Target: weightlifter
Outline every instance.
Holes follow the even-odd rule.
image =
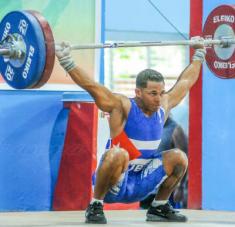
[[[170,90],[166,92],[164,78],[161,73],[151,69],[146,69],[137,74],[136,81],[135,97],[130,99],[123,95],[114,94],[107,88],[91,79],[84,70],[77,66],[71,57],[70,52],[70,45],[63,43],[60,50],[56,54],[61,65],[70,75],[74,82],[90,93],[99,109],[110,114],[110,138],[107,143],[105,152],[93,177],[94,189],[94,196],[87,208],[85,215],[86,223],[107,223],[103,210],[103,202],[110,203],[129,203],[142,200],[150,194],[156,193],[156,196],[147,212],[147,221],[180,222],[187,222],[187,217],[174,210],[168,201],[169,196],[183,177],[186,171],[188,163],[185,153],[178,149],[173,149],[165,151],[161,153],[157,152],[158,146],[161,140],[163,126],[171,109],[180,103],[190,89],[198,79],[202,63],[205,59],[206,52],[201,37],[195,37],[199,40],[199,44],[192,46],[195,50],[191,63],[180,75],[176,83]]]

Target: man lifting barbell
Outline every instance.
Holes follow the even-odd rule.
[[[202,63],[205,58],[205,46],[214,52],[213,45],[217,45],[222,51],[217,47],[216,51],[222,59],[219,63],[228,63],[229,68],[225,69],[229,76],[234,74],[234,46],[235,42],[233,28],[227,25],[222,24],[216,28],[215,35],[205,30],[206,40],[198,38],[192,40],[174,41],[147,42],[80,45],[74,45],[70,46],[66,44],[54,45],[54,40],[52,32],[48,23],[40,14],[34,11],[13,11],[6,15],[0,23],[0,33],[2,37],[0,45],[0,67],[2,76],[11,87],[19,89],[40,87],[47,82],[53,69],[55,50],[60,63],[76,83],[90,93],[101,110],[110,113],[110,138],[107,144],[106,151],[94,176],[94,196],[86,212],[86,223],[107,223],[103,210],[103,201],[111,203],[118,202],[132,202],[142,200],[151,193],[158,192],[147,213],[147,221],[174,221],[183,222],[187,220],[185,216],[176,212],[168,203],[168,197],[182,178],[187,168],[187,158],[181,150],[175,149],[166,151],[161,154],[156,154],[161,138],[163,125],[167,118],[169,111],[181,101],[192,86],[197,81]],[[135,98],[129,99],[122,95],[115,95],[105,87],[95,82],[79,67],[75,64],[70,55],[70,49],[87,49],[144,46],[164,46],[166,45],[189,45],[196,49],[192,62],[182,73],[173,88],[166,93],[164,89],[164,78],[159,72],[149,69],[143,71],[138,74],[136,81]]]
[[[56,53],[62,67],[69,73],[74,82],[90,93],[99,109],[110,114],[109,127],[110,125],[110,138],[107,143],[106,149],[98,168],[94,176],[94,196],[86,211],[86,223],[107,223],[103,210],[103,202],[112,203],[118,202],[127,203],[139,201],[147,197],[150,193],[157,192],[156,196],[147,212],[147,221],[160,221],[183,222],[188,221],[186,217],[174,210],[168,202],[169,196],[183,177],[186,171],[188,163],[186,155],[180,149],[174,149],[166,151],[160,154],[156,152],[160,142],[163,126],[168,116],[170,110],[178,104],[185,96],[189,90],[198,79],[202,63],[205,59],[206,52],[200,37],[196,40],[198,44],[192,47],[196,49],[193,56],[191,64],[183,71],[176,83],[170,91],[166,92],[164,87],[165,85],[163,76],[157,71],[150,69],[143,70],[137,76],[136,81],[135,98],[130,99],[123,95],[114,94],[105,87],[96,82],[87,75],[85,71],[75,64],[70,54],[70,45],[63,43]]]

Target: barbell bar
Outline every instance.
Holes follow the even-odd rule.
[[[202,45],[206,47],[209,46],[214,45],[218,45],[222,48],[227,48],[231,46],[233,44],[235,44],[235,39],[232,37],[222,37],[219,39],[206,39],[201,41],[190,39],[192,40],[184,40],[166,41],[144,42],[117,42],[109,43],[89,44],[85,44],[81,45],[75,44],[70,45],[70,50],[94,49],[117,48],[141,47],[162,46],[192,46],[201,44]],[[11,58],[15,56],[16,56],[15,52],[21,53],[22,55],[25,54],[25,50],[23,48],[19,50],[19,47],[15,46],[14,42],[13,40],[12,46],[8,45],[8,47],[1,47],[0,45],[0,55]],[[55,50],[58,51],[62,49],[61,46],[62,43],[56,43],[55,46]],[[21,55],[16,55],[19,57],[17,58],[21,58]],[[20,46],[24,46],[24,43],[23,44]],[[24,42],[23,40],[21,41]]]
[[[196,45],[201,44],[205,46],[218,45],[224,48],[230,47],[233,44],[235,44],[235,39],[232,37],[221,37],[221,39],[206,39],[202,41],[196,41],[192,39],[190,40],[184,40],[166,41],[146,42],[119,42],[107,43],[101,44],[103,43],[97,44],[88,44],[78,45],[74,44],[70,45],[70,49],[72,50],[91,49],[114,48],[120,48],[139,47],[160,46],[192,46]],[[60,44],[56,44],[55,48],[57,51],[61,49]]]
[[[70,49],[73,50],[94,49],[103,49],[110,48],[108,49],[117,48],[121,48],[142,47],[163,46],[192,46],[201,44],[202,45],[206,47],[209,46],[214,45],[218,45],[222,48],[227,48],[231,46],[233,44],[235,44],[235,40],[231,37],[221,37],[221,39],[209,39],[201,41],[189,40],[183,40],[167,41],[145,42],[117,42],[109,43],[89,44],[85,44],[81,45],[75,44],[70,45]],[[0,45],[0,55],[10,58],[21,58],[21,56],[25,54],[25,50],[21,49],[20,48],[13,45],[14,46],[8,47],[1,47]],[[61,45],[63,43],[58,43],[54,45],[56,51],[62,50]],[[21,53],[17,55],[15,53]]]
[[[30,10],[31,11],[14,11],[7,14],[2,20],[0,24],[0,34],[2,34],[0,45],[0,67],[1,73],[6,82],[12,87],[17,89],[36,88],[43,86],[49,79],[54,65],[55,51],[61,50],[61,43],[55,43],[51,28],[45,18],[38,12]],[[235,70],[234,51],[235,44],[234,31],[234,24],[222,23],[214,30],[209,34],[205,32],[203,41],[193,40],[160,41],[152,42],[118,42],[110,43],[88,44],[79,45],[75,44],[70,45],[71,50],[93,49],[112,48],[142,47],[155,46],[192,46],[201,44],[214,51],[216,45],[218,48],[216,53],[211,53],[216,55],[218,53],[218,49],[230,53],[225,56],[230,56],[222,62],[223,66],[225,64],[232,68],[232,74]],[[226,5],[231,11],[233,15],[235,15],[234,8],[235,7]],[[215,64],[219,65],[220,61]],[[223,29],[220,29],[222,25]]]

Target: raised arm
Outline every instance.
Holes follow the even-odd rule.
[[[193,56],[191,64],[182,72],[174,86],[167,92],[165,93],[164,98],[164,102],[163,104],[168,113],[169,112],[171,108],[175,107],[176,105],[180,103],[183,98],[185,97],[188,92],[198,79],[199,77],[201,66],[205,58],[206,51],[203,45],[202,44],[198,44],[194,46],[195,52]]]
[[[96,82],[92,79],[89,76],[85,71],[76,65],[70,55],[70,47],[68,44],[64,43],[61,46],[61,50],[57,51],[56,54],[62,67],[67,71],[75,83],[90,93],[90,95],[94,98],[95,102],[99,109],[103,111],[111,113],[113,109],[122,109],[122,102],[121,97],[113,94],[112,92],[102,85]]]

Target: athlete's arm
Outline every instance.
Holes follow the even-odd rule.
[[[89,76],[84,70],[77,66],[76,65],[71,57],[70,52],[70,48],[69,44],[65,43],[62,43],[60,47],[61,49],[57,50],[56,53],[58,59],[61,65],[69,74],[75,83],[90,93],[90,95],[94,98],[95,102],[99,109],[103,111],[111,113],[114,109],[118,109],[119,112],[122,112],[123,108],[122,96],[118,96],[113,94],[112,92],[102,85],[96,82],[91,78]]]
[[[87,74],[84,70],[77,66],[76,67],[68,72],[74,82],[90,93],[90,95],[94,98],[95,102],[99,109],[103,110],[102,111],[111,113],[113,109],[122,109],[122,101],[121,96],[115,95],[108,89],[102,85],[96,82],[92,79]]]
[[[204,60],[206,51],[205,50],[202,44],[198,45],[195,45],[194,48],[196,49],[193,57],[193,60],[189,66],[182,72],[174,86],[167,92],[164,95],[163,101],[163,105],[168,114],[169,110],[174,107],[181,102],[181,101],[186,95],[190,89],[195,83],[198,80],[202,63]]]

